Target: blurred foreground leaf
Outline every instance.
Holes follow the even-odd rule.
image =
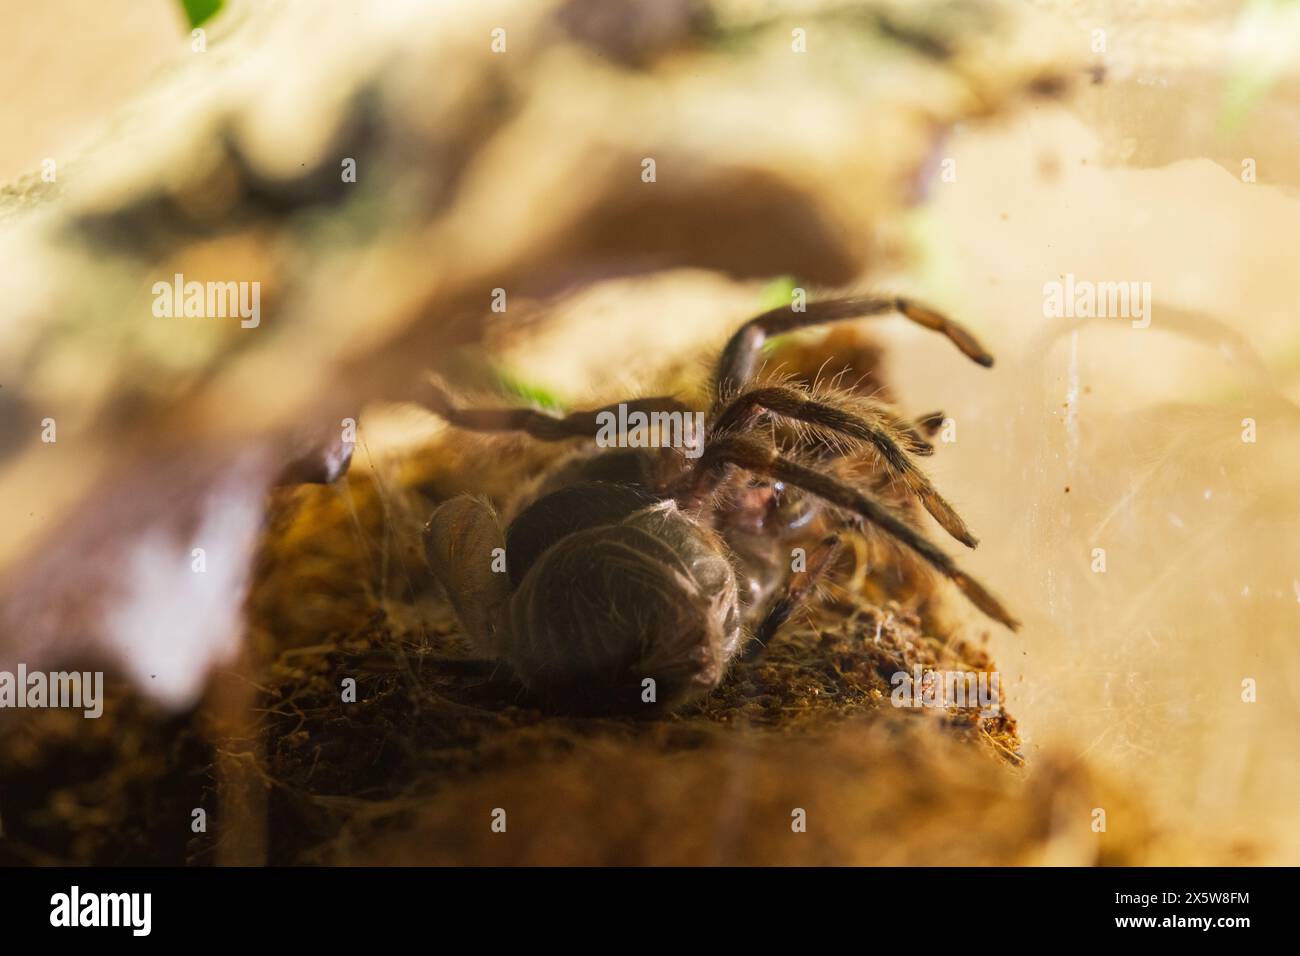
[[[219,12],[222,6],[223,0],[180,0],[182,6],[191,28],[197,28]]]

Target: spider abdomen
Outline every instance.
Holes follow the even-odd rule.
[[[740,616],[735,573],[719,539],[668,502],[640,508],[618,522],[585,528],[562,537],[534,559],[509,602],[509,637],[502,655],[530,691],[544,703],[595,712],[632,712],[645,707],[672,707],[710,691],[721,679],[740,642]]]

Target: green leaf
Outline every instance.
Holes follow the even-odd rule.
[[[787,275],[774,278],[764,287],[760,294],[760,309],[767,310],[790,305],[793,300],[794,291],[797,286],[797,280],[792,276]]]
[[[511,374],[498,369],[496,373],[499,388],[507,394],[513,395],[546,409],[557,411],[563,409],[563,404],[556,395],[543,386],[531,383],[525,383]]]
[[[197,28],[219,12],[223,4],[223,0],[179,0],[182,6],[191,28]]]

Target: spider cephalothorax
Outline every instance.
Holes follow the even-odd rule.
[[[969,332],[934,311],[904,299],[850,298],[811,303],[804,312],[776,309],[746,322],[729,340],[719,361],[702,443],[683,447],[584,448],[555,467],[504,530],[488,502],[464,495],[437,508],[426,529],[426,550],[433,572],[445,587],[465,630],[485,652],[506,663],[538,700],[556,709],[616,712],[679,705],[714,688],[737,653],[759,653],[831,563],[840,547],[836,533],[825,534],[796,570],[791,570],[788,544],[815,516],[838,515],[842,524],[874,525],[951,581],[985,614],[1013,629],[1019,625],[998,601],[900,515],[843,475],[842,462],[871,453],[889,477],[896,480],[956,539],[974,548],[974,536],[917,465],[913,457],[934,451],[923,435],[933,422],[908,423],[886,406],[834,391],[813,391],[786,383],[753,383],[761,346],[770,336],[811,325],[894,312],[946,335],[970,358],[987,367],[993,360]],[[620,421],[640,421],[629,410],[660,424],[693,411],[671,397],[645,398],[559,417],[528,409],[462,409],[436,386],[433,409],[457,427],[483,431],[520,430],[541,440],[595,438],[617,407]],[[762,423],[771,418],[801,425],[800,439],[784,450]],[[636,445],[657,445],[655,429],[648,427]]]

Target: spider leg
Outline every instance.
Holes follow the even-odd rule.
[[[725,477],[726,466],[734,465],[802,489],[880,528],[954,583],[972,603],[986,615],[1015,631],[1020,624],[990,592],[959,568],[951,558],[917,531],[889,511],[883,504],[846,483],[782,456],[777,448],[748,438],[728,437],[707,446],[693,468],[673,489],[680,505],[687,508],[698,507]]]
[[[934,445],[929,441],[942,427],[946,417],[942,411],[936,411],[919,416],[910,422],[897,418],[897,427],[908,437],[912,453],[919,456],[929,457],[935,453]],[[882,409],[882,414],[889,414]]]
[[[462,408],[456,405],[450,395],[436,380],[432,384],[432,396],[428,403],[429,409],[455,427],[473,431],[521,431],[534,438],[545,441],[558,441],[576,437],[595,438],[600,428],[600,417],[603,413],[618,416],[620,404],[624,406],[628,414],[639,411],[647,413],[667,411],[689,413],[688,406],[669,396],[633,399],[595,409],[574,411],[563,416],[552,415],[530,408],[508,408],[486,409]]]
[[[936,411],[918,417],[913,424],[914,434],[923,435],[927,438],[932,437],[941,429],[946,418],[942,411]]]
[[[874,412],[865,404],[851,410],[833,402],[813,397],[803,390],[786,386],[769,386],[743,392],[722,408],[709,431],[707,445],[720,436],[736,435],[744,432],[764,410],[781,416],[824,428],[869,444],[877,451],[891,473],[901,479],[934,518],[953,537],[972,549],[979,543],[964,522],[913,461],[904,445],[913,443],[906,430],[911,427],[891,414],[875,414],[875,421],[857,411]]]
[[[912,454],[922,457],[930,457],[934,455],[935,451],[934,445],[928,440],[928,436],[924,431],[925,426],[922,420],[910,422],[890,416],[889,420],[893,420],[901,433],[907,440],[907,448]]]
[[[423,539],[426,557],[433,575],[444,587],[459,621],[478,652],[491,658],[500,657],[501,624],[511,591],[508,575],[500,562],[504,560],[505,536],[495,513],[487,502],[469,495],[463,495],[445,501],[435,509],[424,530]]]
[[[843,549],[843,542],[838,534],[831,534],[823,539],[809,558],[805,571],[793,573],[782,594],[772,602],[754,632],[741,658],[748,661],[757,659],[796,609],[803,605]]]
[[[905,298],[853,297],[810,302],[802,313],[787,307],[778,307],[749,320],[736,331],[723,349],[715,372],[714,387],[715,403],[721,403],[726,395],[748,383],[752,377],[761,348],[768,338],[811,326],[896,312],[924,327],[944,334],[968,357],[982,366],[991,367],[994,359],[967,329],[935,310]]]

